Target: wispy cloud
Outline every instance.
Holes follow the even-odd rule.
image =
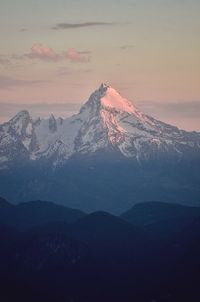
[[[72,70],[68,67],[61,66],[63,67],[59,67],[56,72],[56,76],[68,76],[72,74]]]
[[[23,86],[28,86],[44,82],[46,82],[47,81],[35,80],[27,80],[17,79],[12,77],[4,76],[0,76],[0,89],[10,89],[14,87]]]
[[[79,54],[86,55],[88,55],[92,53],[92,52],[88,50],[83,50],[85,51],[79,51]]]
[[[57,24],[53,27],[51,28],[54,30],[71,29],[81,28],[88,27],[105,26],[113,26],[119,24],[115,22],[83,22],[81,23],[59,23]]]
[[[119,47],[121,48],[119,49],[124,50],[131,49],[135,47],[135,45],[123,45]]]
[[[88,68],[90,69],[70,69],[72,68],[61,66],[63,67],[58,68],[56,72],[56,76],[62,77],[63,76],[69,76],[73,74],[73,75],[78,74],[86,74],[91,73],[95,70]]]

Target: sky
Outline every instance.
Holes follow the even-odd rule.
[[[76,112],[94,90],[98,88],[102,82],[106,82],[117,90],[125,97],[132,101],[144,112],[162,120],[178,126],[183,129],[200,131],[200,20],[199,16],[200,8],[200,0],[84,0],[0,0],[0,122],[6,121],[21,109],[27,109],[34,115],[48,116],[52,112],[57,116],[68,116]]]

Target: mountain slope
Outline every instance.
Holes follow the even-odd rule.
[[[200,217],[200,208],[198,207],[192,207],[184,206],[177,204],[172,204],[161,202],[145,202],[147,203],[142,203],[134,205],[131,209],[127,211],[119,216],[128,222],[141,227],[141,226],[145,226],[150,225],[156,223],[160,223],[163,221],[175,218],[176,219],[178,220],[184,217],[186,218],[187,217],[192,219],[193,221],[196,217]]]
[[[185,155],[192,154],[194,155],[199,154],[200,146],[200,134],[195,132],[187,132],[161,122],[140,112],[131,102],[123,98],[117,91],[105,84],[102,84],[99,89],[94,92],[86,103],[82,107],[79,113],[69,118],[55,118],[52,114],[49,119],[33,119],[26,110],[20,112],[8,122],[0,126],[0,165],[1,169],[5,168],[10,164],[24,160],[34,161],[41,159],[49,161],[52,166],[62,165],[71,157],[77,154],[93,154],[99,151],[111,150],[126,157],[136,159],[139,161],[160,155],[166,157],[173,155],[178,159],[184,158]]]
[[[136,202],[154,200],[176,202],[191,205],[199,205],[200,197],[200,175],[199,171],[200,159],[200,134],[196,132],[187,132],[161,122],[140,112],[131,102],[123,98],[117,91],[103,83],[90,97],[77,114],[65,119],[56,118],[52,115],[47,119],[33,119],[27,111],[22,111],[6,123],[0,125],[0,194],[13,202],[32,200],[48,200],[74,208],[78,208],[87,211],[95,211],[102,210],[118,214],[128,209]]]
[[[144,229],[149,233],[147,234],[153,234],[163,239],[167,236],[168,237],[173,236],[180,233],[185,227],[191,223],[196,219],[200,218],[200,207],[194,207],[184,206],[177,204],[172,204],[161,202],[148,202],[144,203],[137,204],[127,211],[119,216],[126,221]]]
[[[44,224],[57,222],[62,223],[71,223],[79,219],[85,215],[82,211],[69,208],[65,207],[61,205],[57,205],[51,202],[40,201],[36,201],[21,203],[18,205],[12,205],[4,201],[3,206],[1,206],[2,203],[0,198],[0,223],[5,225],[15,227],[19,229],[25,229]]]
[[[49,302],[56,301],[135,301],[142,302],[153,301],[166,301],[170,302],[177,301],[199,301],[199,273],[200,264],[199,260],[200,244],[199,234],[200,230],[200,223],[199,218],[187,225],[179,234],[175,233],[163,242],[162,240],[153,238],[139,228],[105,212],[98,212],[86,216],[71,224],[61,223],[52,223],[40,226],[21,232],[6,226],[0,225],[0,233],[2,237],[0,248],[0,300],[5,301],[13,301],[16,297],[21,301],[45,301]]]
[[[12,301],[11,297],[16,296],[22,301],[28,301],[23,297],[27,294],[26,290],[31,284],[34,289],[34,297],[39,301],[75,301],[107,301],[108,299],[112,301],[121,301],[122,296],[129,297],[129,290],[133,296],[137,296],[140,291],[143,297],[143,288],[147,283],[144,279],[143,272],[145,266],[145,275],[149,274],[149,271],[144,263],[148,244],[148,240],[141,230],[133,226],[118,218],[106,213],[94,213],[70,225],[66,224],[55,223],[41,226],[27,231],[7,249],[3,259],[0,259],[0,290],[0,299],[4,295],[11,298],[3,300]],[[10,285],[13,291],[6,291],[4,287]],[[15,285],[14,287],[10,280],[15,280]],[[33,298],[28,289],[28,297]],[[21,291],[20,283],[25,285]],[[40,294],[44,294],[43,300]]]
[[[10,210],[12,208],[12,204],[11,204],[5,199],[0,197],[0,208],[1,210],[8,209]]]

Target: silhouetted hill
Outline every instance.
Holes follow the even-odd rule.
[[[144,203],[139,203],[135,205],[129,210],[122,214],[121,213],[121,217],[127,221],[136,225],[143,226],[152,224],[156,222],[171,218],[176,218],[185,216],[189,216],[193,217],[198,216],[200,215],[200,207],[190,207],[176,204],[160,202],[146,202]]]
[[[187,224],[191,223],[194,219],[200,217],[200,207],[191,207],[175,204],[160,202],[145,202],[147,203],[136,204],[129,210],[121,215],[120,217],[124,219],[128,222],[138,226],[142,227],[149,232],[158,236],[164,237],[172,235],[184,228]]]
[[[7,208],[11,208],[12,206],[7,200],[1,197],[0,198],[0,209]]]
[[[168,276],[171,278],[165,277],[166,286],[171,295],[175,299],[172,301],[199,301],[200,297],[199,286],[199,281],[200,259],[199,257],[200,253],[200,216],[184,227],[180,232],[176,234],[172,240],[168,242],[168,247],[166,251],[168,260],[166,264],[169,268]]]
[[[143,279],[143,267],[145,260],[145,256],[144,251],[147,250],[147,238],[140,229],[129,224],[119,218],[103,212],[90,214],[71,224],[57,223],[42,225],[28,230],[7,250],[7,259],[4,258],[3,265],[3,269],[0,274],[4,281],[12,276],[12,278],[16,278],[18,296],[22,300],[27,298],[28,292],[19,290],[20,284],[26,283],[28,289],[33,282],[38,294],[38,300],[44,295],[44,300],[49,301],[58,299],[60,301],[68,295],[77,301],[81,301],[85,296],[87,301],[106,299],[107,291],[112,299],[118,301],[118,296],[123,297],[128,279],[134,287],[132,295],[138,295],[138,291],[141,291],[140,285]],[[134,270],[134,276],[130,278]],[[14,293],[9,293],[12,297]]]
[[[67,216],[72,210],[46,202],[38,202],[23,203],[18,206],[13,206],[3,202],[4,206],[17,210],[13,212],[17,217],[15,224],[20,230],[10,225],[0,224],[0,300],[10,302],[17,299],[22,302],[31,301],[45,302],[64,301],[89,302],[112,301],[116,302],[127,301],[147,302],[154,301],[168,302],[199,301],[200,297],[199,288],[199,278],[198,274],[200,267],[199,255],[200,251],[200,218],[197,217],[199,209],[183,207],[160,203],[149,203],[133,207],[132,218],[138,218],[136,227],[133,223],[125,221],[124,216],[120,217],[114,216],[105,212],[97,212],[87,215],[83,213],[81,217],[71,215]],[[175,227],[175,220],[180,222],[181,227]],[[69,211],[62,215],[62,211]],[[28,224],[27,218],[31,220]]]
[[[125,234],[129,234],[134,237],[134,235],[142,231],[137,227],[135,227],[120,218],[121,217],[114,216],[106,212],[95,212],[93,213],[83,217],[73,224],[73,228],[76,230],[80,231],[83,236],[88,236],[92,238],[96,238],[98,240],[102,238],[103,239],[114,240],[122,239]]]
[[[55,204],[51,202],[41,201],[33,201],[24,203],[14,206],[3,200],[0,200],[0,209],[1,207],[0,216],[0,223],[6,224],[8,225],[15,226],[18,228],[28,228],[43,224],[54,222],[65,222],[70,223],[84,216],[85,215],[82,211],[65,207],[65,206]]]
[[[7,250],[8,248],[12,246],[14,242],[18,240],[20,235],[19,231],[18,231],[14,228],[10,226],[0,223],[0,239],[1,241],[0,246],[1,244],[0,253],[0,257],[1,261],[4,254]]]

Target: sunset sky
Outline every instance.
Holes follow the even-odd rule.
[[[103,0],[99,1],[93,0],[7,0],[0,2],[0,34],[1,38],[0,55],[0,121],[5,121],[21,109],[27,109],[35,115],[46,116],[53,112],[57,115],[66,116],[77,111],[81,104],[85,102],[92,91],[96,89],[103,82],[110,84],[125,97],[131,100],[143,111],[165,121],[189,130],[200,130],[200,0]]]

